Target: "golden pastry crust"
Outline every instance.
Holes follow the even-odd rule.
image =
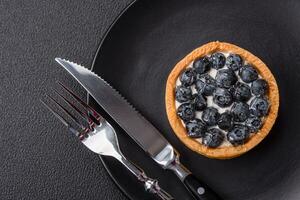
[[[208,43],[194,50],[176,64],[174,68],[169,75],[166,86],[166,91],[165,100],[167,116],[171,126],[178,138],[188,147],[192,150],[209,158],[224,159],[233,158],[239,156],[253,148],[267,136],[273,125],[277,117],[279,105],[279,93],[276,81],[273,75],[269,69],[260,59],[244,49],[232,44],[217,41]],[[256,134],[252,134],[250,138],[245,144],[234,147],[235,146],[226,146],[215,148],[210,148],[203,145],[194,139],[187,136],[186,130],[176,112],[175,99],[175,93],[176,81],[183,70],[193,61],[198,58],[217,51],[220,51],[234,53],[240,55],[245,60],[254,66],[259,73],[269,84],[269,92],[267,96],[270,103],[270,107],[269,114],[265,117],[263,126]]]

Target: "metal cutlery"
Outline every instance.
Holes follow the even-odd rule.
[[[134,164],[125,157],[120,150],[116,133],[113,127],[97,112],[83,101],[68,88],[60,83],[58,83],[62,86],[63,90],[69,94],[76,103],[74,103],[64,95],[61,94],[55,90],[55,92],[60,99],[64,102],[65,106],[54,98],[48,95],[49,100],[57,107],[66,115],[76,124],[74,125],[68,121],[66,117],[65,117],[57,111],[56,111],[48,104],[41,100],[44,105],[65,125],[67,126],[69,131],[73,134],[89,149],[95,153],[106,156],[110,156],[113,157],[123,164],[129,171],[137,177],[137,179],[143,183],[146,191],[157,195],[160,199],[165,200],[173,200],[172,196],[159,187],[158,181],[148,177],[142,169]],[[77,113],[76,115],[71,112],[70,108]],[[78,105],[75,104],[80,104],[80,108]]]
[[[204,183],[199,180],[185,167],[179,162],[179,154],[165,138],[161,134],[157,129],[129,104],[125,98],[123,97],[104,80],[96,74],[84,67],[75,63],[59,58],[54,59],[67,70],[87,91],[106,112],[113,118],[142,149],[150,155],[153,160],[159,164],[162,168],[172,170],[193,195],[197,200],[220,200],[221,198],[211,189]]]

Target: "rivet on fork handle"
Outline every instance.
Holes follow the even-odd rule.
[[[157,180],[153,179],[148,177],[142,169],[134,164],[128,160],[121,154],[121,158],[119,159],[118,159],[122,164],[126,166],[126,168],[132,172],[138,179],[139,181],[143,182],[145,190],[150,193],[155,194],[163,200],[174,200],[174,198],[160,187]]]
[[[169,194],[159,187],[157,180],[151,179],[152,178],[147,178],[147,179],[144,184],[145,188],[145,190],[151,193],[153,193],[159,196],[161,199],[166,200],[173,200],[175,199],[171,196]]]

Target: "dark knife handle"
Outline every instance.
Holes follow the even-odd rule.
[[[195,199],[200,200],[222,200],[218,195],[205,184],[197,179],[193,174],[188,174],[183,181],[184,184],[193,195],[194,195]]]
[[[195,177],[186,167],[181,164],[179,159],[179,155],[175,152],[175,154],[172,154],[173,160],[173,161],[169,163],[166,167],[166,169],[172,170],[176,175],[183,183],[194,197],[195,197],[196,200],[222,200],[222,198],[218,195],[207,185]]]

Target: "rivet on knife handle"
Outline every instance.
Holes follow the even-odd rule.
[[[202,200],[220,200],[222,199],[205,184],[201,182],[192,174],[190,174],[184,179],[184,183],[185,185],[197,199]]]

